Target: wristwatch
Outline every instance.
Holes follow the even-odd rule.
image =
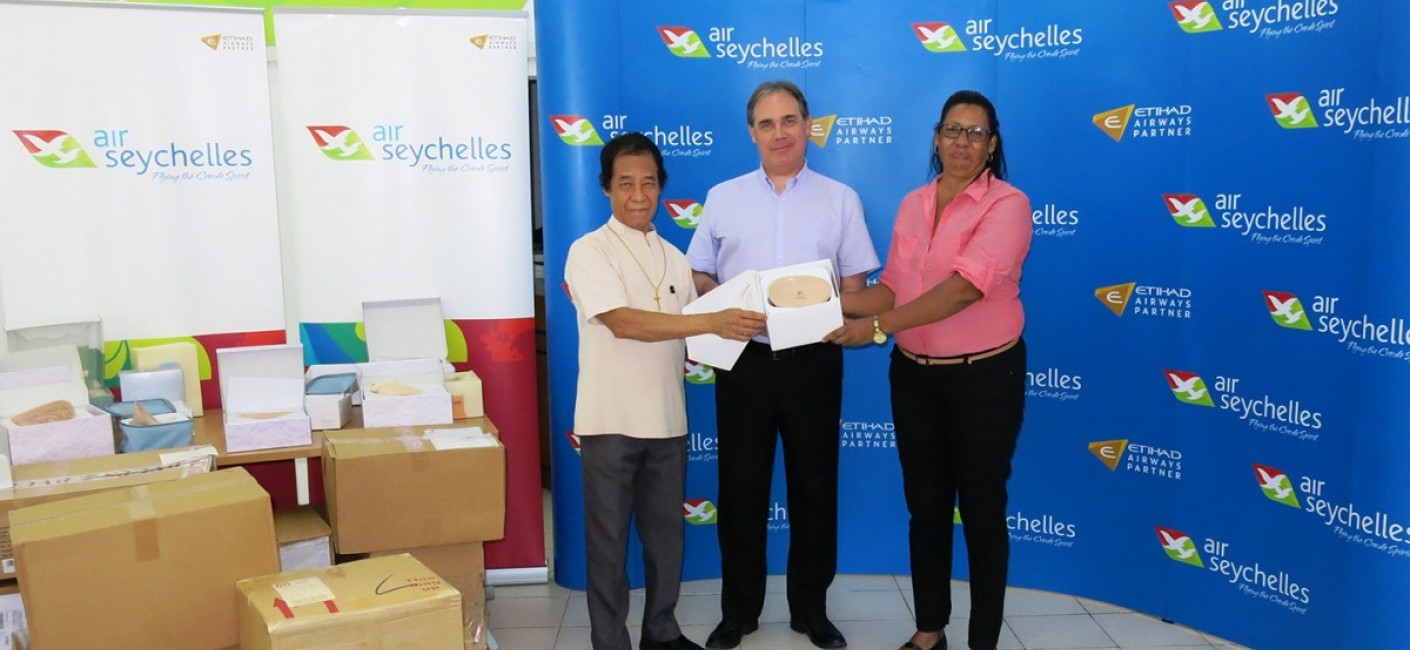
[[[884,345],[888,339],[888,334],[881,329],[879,318],[879,314],[873,317],[873,330],[872,341],[878,345]]]

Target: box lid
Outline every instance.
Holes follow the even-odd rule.
[[[305,386],[305,395],[341,395],[353,393],[357,388],[357,373],[352,372],[321,375],[308,380]]]
[[[16,351],[64,345],[102,349],[104,344],[102,333],[101,318],[94,318],[68,322],[18,323],[6,322],[8,350]]]
[[[369,360],[373,361],[418,358],[445,359],[448,355],[443,312],[440,298],[425,298],[387,301],[369,301],[363,303],[363,317]]]
[[[7,417],[51,401],[64,400],[76,405],[87,404],[88,392],[77,347],[73,345],[56,346],[13,352],[0,355],[0,417]]]
[[[235,585],[249,607],[259,613],[271,635],[277,635],[281,631],[317,627],[354,617],[363,618],[380,614],[400,617],[423,612],[450,610],[457,612],[454,621],[459,622],[460,593],[411,555],[400,554],[351,562],[331,567],[286,572],[240,580]]]
[[[274,512],[274,525],[276,542],[281,545],[292,542],[328,537],[331,533],[330,527],[312,506],[302,506],[294,509],[282,509]]]
[[[257,411],[286,409],[303,410],[303,349],[300,344],[279,345],[223,348],[217,350],[222,399],[227,414]]]
[[[147,484],[113,490],[21,508],[9,513],[12,543],[18,545],[40,540],[64,537],[80,533],[123,525],[139,520],[178,514],[228,504],[269,499],[268,493],[242,468],[237,467],[179,480]]]

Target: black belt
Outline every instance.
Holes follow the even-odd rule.
[[[757,355],[768,355],[772,361],[783,361],[797,358],[836,346],[825,343],[815,343],[776,351],[768,344],[751,340],[746,344],[745,352]]]
[[[1016,346],[1020,339],[1016,338],[1000,346],[971,354],[946,357],[935,357],[916,354],[897,346],[896,349],[903,355],[912,361],[922,366],[943,365],[966,365],[998,355],[1011,349]]]

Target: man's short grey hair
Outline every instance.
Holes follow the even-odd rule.
[[[807,119],[810,115],[807,102],[802,92],[794,83],[784,80],[775,80],[761,83],[751,95],[748,101],[746,115],[748,125],[752,127],[754,123],[754,109],[756,105],[763,97],[776,92],[786,92],[798,102],[802,118]]]

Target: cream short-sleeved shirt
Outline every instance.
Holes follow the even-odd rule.
[[[638,438],[665,438],[685,436],[687,429],[683,389],[685,345],[681,339],[654,342],[619,339],[596,317],[623,306],[646,311],[658,311],[655,295],[660,295],[660,312],[680,315],[681,308],[696,298],[690,267],[683,253],[655,232],[641,233],[612,218],[602,227],[581,237],[571,246],[565,267],[565,279],[577,314],[579,337],[579,376],[573,431],[578,435],[620,434]]]

